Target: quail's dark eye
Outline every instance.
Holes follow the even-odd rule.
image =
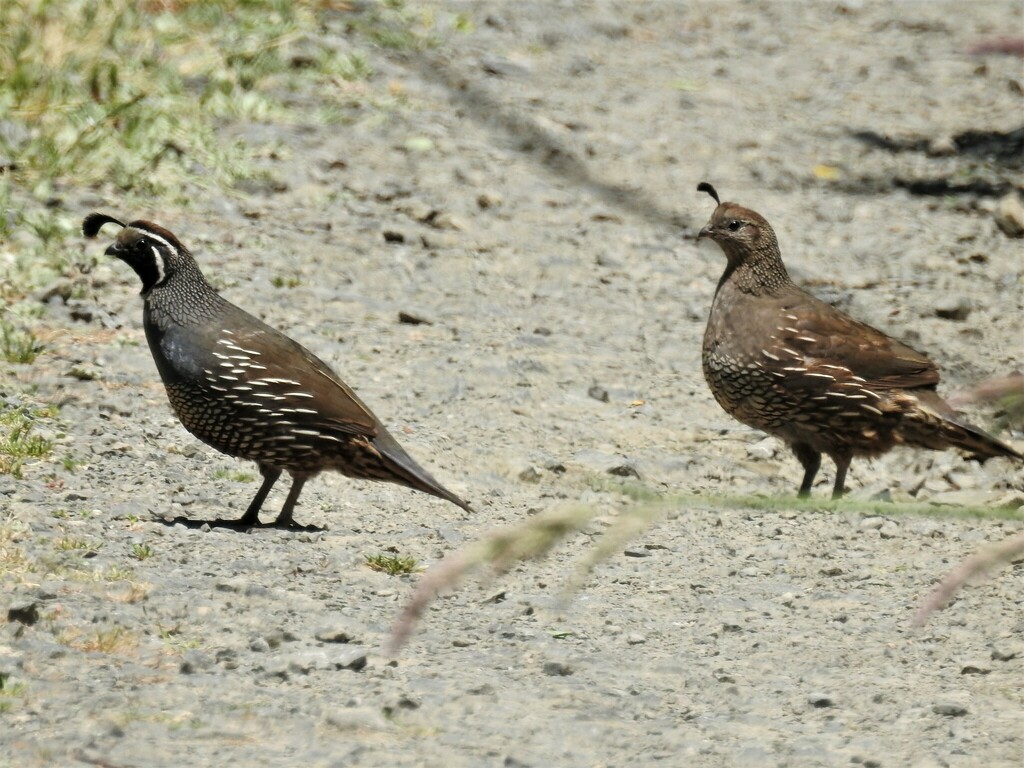
[[[742,227],[742,222],[738,220],[733,220],[728,223],[727,227],[729,231],[734,232],[738,231]]]

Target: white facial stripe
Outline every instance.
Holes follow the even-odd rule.
[[[158,278],[155,285],[158,285],[164,281],[166,275],[165,274],[164,260],[156,246],[152,246],[152,250],[154,257],[154,262],[157,270]]]
[[[157,241],[166,247],[171,250],[176,250],[165,238],[148,230],[136,229],[139,232],[146,238]]]

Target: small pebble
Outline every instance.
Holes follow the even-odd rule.
[[[810,705],[816,708],[828,708],[834,706],[834,698],[827,694],[818,692],[810,694],[807,700]]]
[[[324,627],[316,631],[315,635],[315,639],[321,642],[330,643],[347,644],[355,640],[360,631],[353,625],[342,623]]]
[[[992,660],[996,661],[1005,662],[1024,656],[1024,643],[1008,643],[1002,640],[999,646],[992,649],[991,656]]]
[[[756,443],[746,446],[746,452],[748,456],[759,459],[771,459],[776,455],[777,449],[777,441],[773,438],[765,438]]]
[[[899,525],[894,521],[890,520],[886,520],[880,528],[879,532],[881,539],[889,539],[896,538],[899,533]]]
[[[1012,193],[1002,198],[994,214],[995,221],[1000,230],[1009,237],[1018,238],[1024,237],[1024,207],[1018,194]]]
[[[353,647],[340,650],[329,657],[331,662],[336,669],[345,669],[353,671],[362,671],[368,665],[368,655],[366,649]]]
[[[542,471],[538,468],[534,466],[529,466],[519,472],[518,479],[523,482],[530,483],[536,483],[540,481],[542,477]]]
[[[640,548],[629,548],[624,551],[625,557],[642,558],[650,557],[651,553],[649,550]]]
[[[976,660],[965,663],[961,670],[961,675],[987,675],[992,671],[990,666],[986,661]]]
[[[968,713],[968,709],[966,705],[958,701],[950,700],[945,700],[933,704],[932,711],[937,714],[949,717],[962,717]]]
[[[185,651],[179,669],[182,674],[193,674],[208,669],[214,665],[214,659],[204,652],[196,649]]]
[[[564,662],[556,661],[546,661],[543,666],[543,671],[545,675],[552,676],[568,676],[572,675],[574,671],[570,665]]]
[[[935,315],[939,318],[956,321],[963,321],[968,318],[972,310],[971,302],[967,298],[960,296],[955,296],[939,300],[934,306]]]

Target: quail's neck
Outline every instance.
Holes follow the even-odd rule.
[[[203,324],[216,317],[223,312],[227,303],[206,280],[197,268],[194,272],[178,273],[171,276],[164,282],[150,290],[145,296],[146,317],[148,322],[163,330],[171,326],[185,326]]]
[[[777,251],[763,251],[750,254],[741,259],[729,258],[729,263],[717,286],[719,291],[726,287],[754,296],[777,296],[794,286],[792,281]]]

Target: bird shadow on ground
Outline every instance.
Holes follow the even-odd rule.
[[[172,518],[154,517],[154,521],[170,527],[180,524],[190,529],[221,528],[246,533],[254,530],[267,529],[274,529],[291,532],[323,532],[327,530],[327,526],[301,525],[293,522],[287,525],[278,525],[274,522],[253,524],[236,519],[194,519],[181,516],[177,516]]]

